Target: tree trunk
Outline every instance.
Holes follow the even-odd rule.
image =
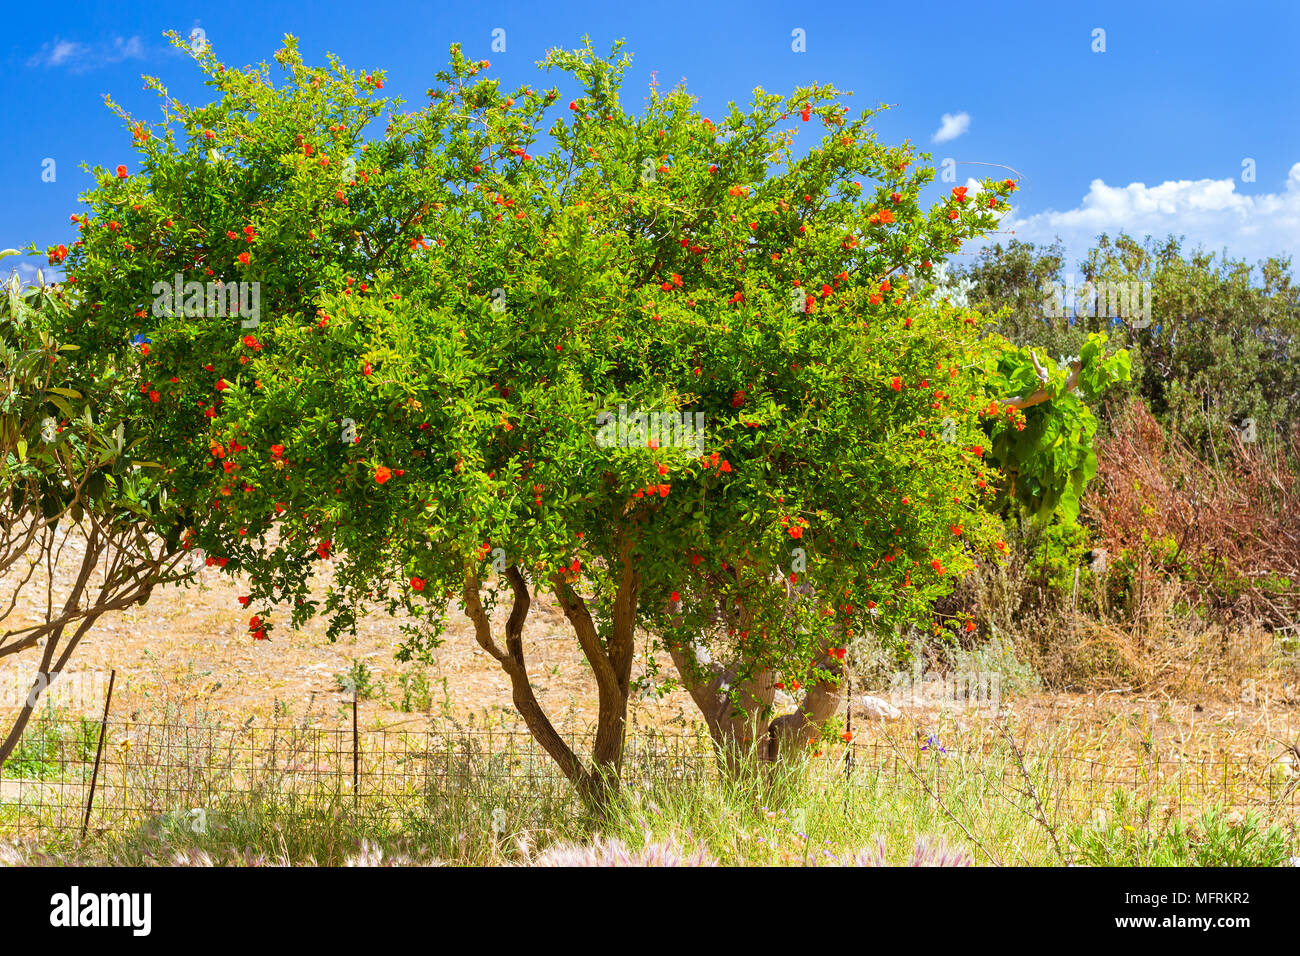
[[[635,648],[635,626],[640,582],[631,557],[631,538],[624,538],[620,548],[619,581],[612,609],[608,640],[603,643],[585,600],[574,592],[563,573],[552,576],[553,586],[563,612],[573,627],[597,681],[598,709],[596,737],[592,753],[592,790],[589,801],[602,809],[618,793],[626,735],[627,713],[632,665]]]
[[[517,569],[511,566],[506,573],[506,578],[513,591],[514,601],[506,627],[506,650],[501,648],[492,635],[491,624],[479,596],[480,582],[472,572],[467,573],[463,596],[465,611],[473,623],[477,642],[496,659],[511,681],[513,703],[534,738],[555,761],[569,780],[581,791],[586,785],[587,771],[550,722],[533,692],[528,675],[522,647],[522,627],[531,603],[526,583]]]
[[[596,678],[598,693],[598,720],[589,766],[584,763],[554,728],[536,698],[525,663],[522,639],[523,625],[531,603],[526,580],[516,567],[508,568],[504,575],[514,594],[514,603],[506,628],[504,649],[493,638],[491,624],[479,598],[480,581],[472,572],[467,574],[464,592],[464,608],[474,624],[477,642],[496,659],[511,680],[513,702],[533,737],[558,764],[589,810],[603,818],[618,790],[624,750],[628,699],[633,656],[639,582],[626,545],[623,550],[621,576],[614,603],[609,640],[603,643],[585,600],[573,591],[564,574],[556,574],[551,579],[562,610],[573,627]]]

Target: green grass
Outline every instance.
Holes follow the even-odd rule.
[[[59,779],[71,768],[80,768],[93,760],[98,741],[99,723],[82,717],[73,723],[50,715],[42,715],[33,720],[4,765],[4,776],[41,780]]]
[[[639,737],[629,743],[622,788],[603,820],[590,815],[551,761],[524,736],[490,726],[415,734],[379,733],[362,741],[361,795],[352,793],[351,737],[299,727],[269,729],[127,724],[110,730],[89,839],[79,843],[80,806],[60,807],[61,781],[87,780],[98,726],[90,721],[37,724],[2,776],[50,781],[20,808],[0,800],[0,840],[21,841],[20,854],[57,863],[144,865],[185,861],[338,865],[363,855],[461,865],[526,864],[555,846],[613,840],[630,852],[670,844],[729,865],[808,865],[863,855],[905,864],[921,840],[940,840],[978,865],[1277,865],[1296,854],[1294,789],[1285,778],[1229,772],[1224,764],[1134,762],[1112,741],[1104,767],[1074,750],[1085,737],[1033,735],[1035,753],[1004,732],[939,725],[930,736],[880,733],[876,747],[860,749],[848,769],[843,746],[781,765],[722,775],[704,737]],[[1220,802],[1252,807],[1246,814],[1218,806]],[[276,756],[250,764],[249,753]]]
[[[1191,820],[1169,819],[1158,822],[1152,800],[1136,800],[1128,793],[1117,791],[1113,796],[1110,812],[1098,811],[1090,825],[1071,827],[1071,841],[1078,849],[1081,861],[1090,865],[1208,867],[1278,866],[1287,861],[1290,855],[1287,835],[1278,824],[1266,824],[1263,815],[1253,810],[1240,813],[1213,806]]]

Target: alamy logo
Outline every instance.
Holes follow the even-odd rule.
[[[242,329],[256,329],[260,323],[260,282],[209,282],[205,284],[197,281],[184,282],[181,274],[177,273],[172,277],[172,281],[160,280],[154,283],[151,291],[155,297],[152,307],[152,315],[157,318],[181,315],[188,317],[240,317]]]
[[[1109,318],[1126,320],[1133,328],[1146,328],[1152,324],[1152,291],[1150,282],[1116,281],[1086,282],[1076,287],[1073,275],[1069,275],[1066,282],[1045,282],[1042,286],[1044,315],[1049,318],[1059,318],[1068,316]]]
[[[54,927],[130,927],[134,936],[148,936],[151,931],[151,893],[90,893],[82,894],[78,886],[74,885],[69,893],[56,893],[51,898],[50,924]]]
[[[971,709],[983,712],[998,710],[1001,699],[1002,676],[998,671],[975,670],[956,670],[945,673],[929,669],[926,664],[916,659],[911,672],[899,671],[892,676],[890,684],[890,702],[897,706],[904,705],[914,706],[918,705],[960,710]]]
[[[599,412],[596,417],[596,442],[599,447],[652,448],[693,448],[699,456],[704,454],[704,440],[705,416],[703,412],[690,413],[656,412],[648,413],[637,411],[629,415],[627,405],[619,405],[617,418],[612,411]]]

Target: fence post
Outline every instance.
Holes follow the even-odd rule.
[[[851,677],[846,668],[845,673],[846,695],[846,726],[848,750],[845,768],[846,783],[851,781],[854,764],[854,744],[852,720],[852,684]]]
[[[355,685],[353,691],[352,723],[353,739],[353,783],[354,807],[359,805],[359,743],[358,720],[358,694]]]
[[[82,839],[86,837],[91,814],[106,731],[106,726],[115,679],[115,668],[110,672],[110,679],[101,724],[87,805],[83,822]]]

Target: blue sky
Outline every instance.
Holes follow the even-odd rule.
[[[21,5],[8,8],[0,41],[0,110],[9,139],[0,159],[0,247],[46,246],[72,237],[68,220],[89,180],[79,164],[130,162],[129,135],[102,103],[106,93],[138,115],[155,115],[154,97],[142,89],[140,74],[158,75],[183,101],[206,100],[195,65],[168,48],[163,31],[201,29],[220,59],[238,66],[270,59],[285,33],[297,34],[309,62],[335,52],[348,66],[387,69],[386,91],[417,103],[455,40],[473,57],[487,57],[504,84],[543,83],[535,64],[551,46],[576,46],[586,33],[602,48],[622,36],[635,57],[624,101],[635,107],[654,70],[663,86],[684,78],[707,115],[719,115],[728,100],[746,101],[754,86],[781,92],[809,82],[829,82],[855,92],[854,105],[894,104],[876,125],[886,143],[910,139],[939,161],[997,163],[1017,169],[1024,185],[1003,231],[1039,243],[1060,234],[1076,259],[1099,231],[1186,235],[1190,243],[1252,260],[1300,248],[1300,97],[1295,60],[1300,44],[1300,2],[1067,3],[925,4],[464,2],[459,4],[226,2],[219,4],[122,2],[110,4]],[[996,167],[958,165],[957,178],[1004,173]],[[795,30],[805,31],[806,52],[792,50]],[[505,52],[491,49],[496,29],[505,30]],[[47,159],[55,160],[55,182],[41,181]],[[1097,29],[1104,30],[1104,52],[1094,52]],[[1253,160],[1253,181],[1242,176]]]

